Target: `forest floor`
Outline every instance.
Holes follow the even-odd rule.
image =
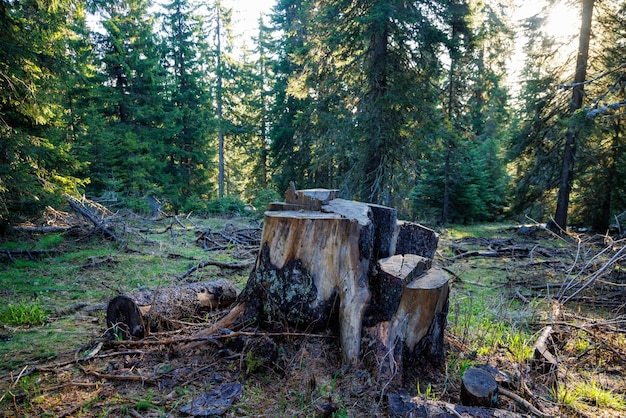
[[[496,224],[442,229],[436,259],[449,273],[452,282],[446,339],[447,361],[440,369],[423,363],[418,384],[401,390],[376,382],[364,367],[343,368],[337,340],[332,334],[278,333],[249,328],[225,331],[190,349],[189,343],[197,332],[214,322],[221,312],[180,319],[175,330],[154,332],[142,340],[116,341],[106,338],[106,303],[115,295],[226,277],[239,291],[244,287],[256,254],[262,226],[257,217],[192,218],[166,217],[151,220],[92,207],[107,222],[93,223],[71,213],[52,210],[37,224],[23,225],[0,243],[0,416],[64,417],[184,417],[192,400],[199,415],[243,416],[344,417],[422,416],[417,405],[441,405],[449,417],[471,416],[458,409],[462,373],[472,365],[490,370],[506,393],[498,397],[500,416],[544,416],[617,417],[626,415],[626,341],[624,241],[587,234],[558,237],[535,225],[530,227]],[[541,335],[557,362],[549,367],[534,360],[534,347]],[[278,358],[268,362],[254,348],[269,337],[278,347]]]

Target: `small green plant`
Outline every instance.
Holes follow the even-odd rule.
[[[601,387],[596,380],[579,380],[571,384],[559,383],[556,387],[551,390],[552,397],[555,401],[563,406],[575,409],[583,409],[585,405],[590,405],[602,408],[610,408],[621,411],[626,410],[626,401],[623,397]]]
[[[16,305],[11,304],[0,312],[0,321],[10,325],[21,326],[35,326],[44,324],[47,319],[47,315],[41,306],[39,299],[31,302],[20,302]]]
[[[275,190],[270,188],[266,188],[258,191],[256,196],[253,201],[253,204],[256,209],[258,213],[262,214],[267,210],[269,203],[281,200],[281,195]]]
[[[332,416],[334,418],[346,418],[348,417],[348,413],[346,409],[345,408],[341,408],[333,413]]]
[[[514,361],[519,363],[523,363],[532,358],[533,352],[533,347],[523,336],[518,333],[514,333],[506,336],[505,344],[508,349],[510,358]]]
[[[253,373],[258,370],[261,365],[262,365],[262,361],[255,357],[251,350],[246,353],[246,373],[250,374]]]
[[[589,382],[579,382],[576,386],[581,399],[588,404],[600,407],[606,407],[618,410],[622,410],[626,409],[626,403],[623,397],[617,395],[612,392],[601,387],[597,381],[593,380]]]
[[[224,196],[226,197],[211,200],[206,204],[206,208],[209,214],[215,214],[224,215],[229,214],[240,214],[245,212],[245,204],[242,200],[237,197],[231,196]]]
[[[419,382],[417,382],[417,392],[418,396],[424,399],[429,400],[434,400],[434,401],[438,400],[438,398],[434,393],[431,383],[428,383],[424,392],[422,393]]]

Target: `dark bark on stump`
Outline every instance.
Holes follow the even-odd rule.
[[[439,236],[436,232],[422,225],[410,222],[402,221],[398,221],[398,235],[395,254],[414,254],[433,259],[437,248]]]

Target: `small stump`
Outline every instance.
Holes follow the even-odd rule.
[[[461,403],[466,406],[472,406],[495,407],[497,403],[498,385],[492,375],[485,371],[477,368],[472,367],[466,370],[462,377],[461,394]]]

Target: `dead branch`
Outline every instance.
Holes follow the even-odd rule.
[[[296,332],[259,332],[239,331],[217,334],[218,329],[212,327],[214,333],[209,335],[205,329],[201,335],[197,334],[194,336],[183,336],[176,338],[171,338],[151,340],[135,340],[113,341],[106,342],[108,346],[127,346],[131,347],[152,346],[169,345],[181,343],[187,343],[210,342],[214,344],[220,344],[218,340],[235,338],[240,336],[251,337],[298,337],[321,338],[336,338],[336,336],[310,333]],[[192,348],[198,346],[194,344]]]
[[[104,374],[81,367],[79,368],[86,374],[91,375],[100,379],[123,381],[139,382],[155,385],[158,383],[153,379],[136,375],[118,375]]]
[[[548,325],[544,327],[539,337],[533,345],[534,353],[534,359],[541,368],[546,371],[554,370],[558,365],[558,360],[549,349],[549,345],[553,331],[554,331],[553,325],[560,317],[560,306],[557,302],[553,302],[551,311],[549,316]]]
[[[35,226],[14,226],[13,230],[21,232],[25,232],[33,234],[41,234],[62,232],[64,233],[68,231],[77,227],[76,225],[68,225],[66,226],[39,226],[41,227]]]
[[[584,283],[578,289],[568,296],[562,299],[561,303],[565,304],[585,289],[592,285],[595,281],[617,262],[626,257],[626,246],[623,246],[617,253],[613,255],[610,260],[588,277]],[[560,293],[564,296],[564,291]]]
[[[221,268],[236,269],[245,269],[251,267],[255,262],[255,260],[250,260],[242,262],[237,262],[229,263],[210,260],[202,262],[191,268],[175,279],[179,280],[179,281],[187,277],[196,271],[208,266],[216,266]]]
[[[123,247],[127,245],[126,241],[120,238],[113,232],[109,228],[104,220],[99,220],[94,212],[93,212],[85,205],[80,201],[72,197],[68,197],[68,202],[71,208],[82,216],[90,221],[94,226],[94,230],[91,232],[95,232],[101,230],[105,236],[112,239],[117,242],[122,243]]]
[[[512,392],[501,387],[498,387],[498,393],[511,399],[517,403],[525,409],[531,413],[540,417],[548,417],[549,415],[542,411],[520,396]]]
[[[25,256],[29,258],[32,262],[36,256],[49,256],[58,255],[61,251],[54,249],[49,250],[4,250],[0,252],[1,255],[5,255],[11,262],[15,263],[15,257]]]

